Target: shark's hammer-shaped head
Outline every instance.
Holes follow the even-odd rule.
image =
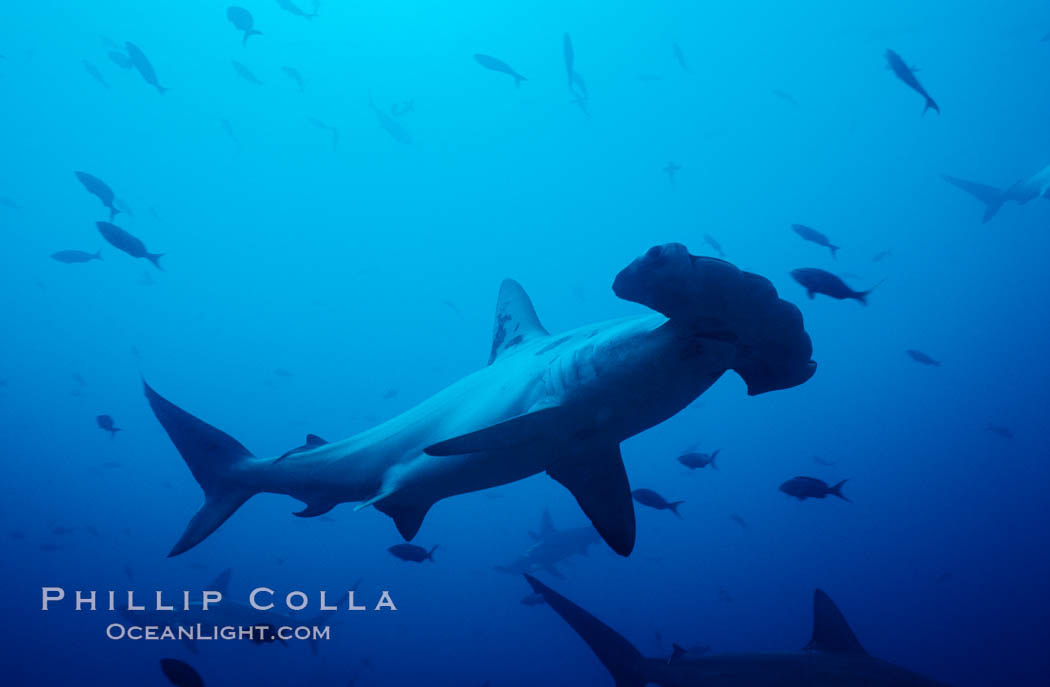
[[[621,298],[648,306],[668,317],[683,334],[732,342],[737,346],[737,358],[732,367],[745,381],[750,395],[796,386],[808,380],[815,372],[810,339],[804,329],[801,313],[794,305],[780,299],[771,282],[763,277],[740,270],[724,260],[691,255],[683,244],[671,243],[652,248],[621,271],[614,280],[613,291]]]

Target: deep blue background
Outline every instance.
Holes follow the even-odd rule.
[[[235,597],[262,583],[282,590],[343,589],[361,575],[366,600],[389,588],[401,611],[347,617],[316,659],[303,647],[210,646],[192,660],[210,684],[345,684],[364,656],[376,666],[357,684],[612,684],[593,656],[548,609],[520,606],[525,583],[490,569],[523,552],[545,506],[562,527],[586,522],[570,495],[546,476],[442,502],[430,512],[416,543],[440,546],[436,564],[402,564],[384,551],[400,539],[387,516],[342,505],[326,521],[291,518],[299,503],[270,494],[254,498],[204,544],[175,560],[164,557],[201,501],[200,491],[141,397],[140,370],[166,396],[238,438],[258,455],[275,455],[301,443],[307,431],[335,440],[402,411],[485,362],[497,285],[504,276],[521,280],[551,332],[643,309],[615,298],[609,287],[616,272],[653,244],[677,240],[702,253],[704,232],[718,237],[734,264],[769,277],[804,313],[820,370],[805,386],[752,399],[731,373],[689,409],[623,446],[631,482],[685,501],[683,519],[639,507],[637,551],[625,561],[599,546],[550,584],[603,618],[652,656],[671,642],[708,644],[718,651],[795,649],[808,640],[812,587],[828,590],[871,653],[958,685],[1044,684],[1048,677],[1047,457],[1049,205],[1008,206],[984,227],[979,204],[939,179],[942,172],[1005,187],[1050,161],[1047,83],[1050,13],[1042,2],[737,2],[325,2],[312,22],[290,15],[269,0],[247,1],[262,34],[243,46],[219,2],[41,1],[0,7],[1,194],[20,207],[1,205],[3,326],[0,350],[4,593],[0,594],[4,675],[19,684],[163,684],[155,659],[188,656],[180,645],[112,643],[101,637],[108,614],[39,612],[39,587],[201,589],[222,567],[233,567]],[[75,180],[74,169],[106,179],[131,210],[116,221],[165,256],[163,274],[104,245],[93,224],[107,215]],[[806,297],[787,272],[802,265],[837,270],[864,289],[884,279],[867,306]],[[162,95],[106,59],[107,39],[140,45],[171,92]],[[852,502],[789,500],[775,487],[797,473],[842,480]],[[887,47],[912,64],[944,113],[921,116],[922,100],[883,68]],[[590,120],[571,104],[560,52],[566,30],[590,92]],[[414,98],[416,110],[399,119],[415,139],[405,146],[380,129],[369,100],[384,108]],[[694,442],[722,450],[719,471],[686,472],[673,458]],[[789,231],[795,221],[817,227],[843,247],[838,261]],[[521,87],[473,62],[473,52],[496,54],[529,78]],[[104,252],[105,262],[64,266],[47,256],[69,248]],[[94,425],[97,413],[110,413],[125,430],[112,440]],[[244,62],[265,84],[257,87],[235,76],[230,60]],[[918,347],[944,363],[924,369],[904,355]],[[310,116],[340,129],[338,151]],[[660,170],[670,159],[683,166],[673,188]],[[279,69],[285,64],[303,72],[304,94]],[[105,73],[108,91],[85,72],[83,58]],[[680,43],[692,73],[673,61],[672,41]],[[986,431],[989,423],[1012,427],[1013,441]],[[221,119],[232,123],[239,145],[222,132]]]

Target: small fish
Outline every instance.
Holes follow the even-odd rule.
[[[817,464],[824,466],[833,466],[837,465],[837,461],[833,461],[823,458],[819,456],[813,456],[813,461]]]
[[[893,251],[892,249],[886,249],[875,254],[872,258],[872,262],[880,262],[891,255],[892,255]]]
[[[145,245],[141,240],[117,226],[109,222],[96,222],[96,226],[105,240],[115,247],[133,257],[138,258],[144,258],[150,260],[158,270],[162,270],[159,260],[164,254],[148,252]]]
[[[789,93],[783,90],[778,89],[774,89],[772,92],[773,95],[782,100],[792,105],[797,105],[797,102],[793,96]]]
[[[277,3],[280,8],[296,16],[308,19],[311,19],[317,15],[320,3],[319,0],[314,0],[312,5],[313,9],[312,13],[307,13],[294,4],[291,0],[277,0]]]
[[[204,683],[198,672],[188,664],[176,659],[168,658],[160,659],[160,667],[162,672],[169,682],[176,687],[204,687]]]
[[[109,219],[111,220],[121,211],[114,205],[115,195],[111,188],[104,182],[100,179],[88,173],[76,170],[75,175],[89,193],[99,198],[103,205],[110,210],[110,215]]]
[[[521,604],[527,606],[535,606],[542,605],[546,603],[542,595],[538,593],[534,593],[523,597],[520,601]]]
[[[574,82],[574,50],[570,35],[567,32],[563,34],[563,55],[567,76],[569,89],[572,90]]]
[[[245,8],[238,6],[229,6],[226,10],[226,17],[233,25],[238,30],[244,32],[242,45],[246,45],[248,38],[253,35],[260,35],[263,33],[254,29],[254,19],[251,13]]]
[[[915,76],[916,68],[908,66],[898,54],[892,50],[887,50],[885,54],[888,64],[889,69],[903,82],[919,94],[925,98],[924,114],[931,109],[940,114],[940,110],[937,104],[919,82]]]
[[[670,510],[677,518],[682,519],[676,507],[685,502],[681,500],[677,501],[669,502],[662,496],[653,490],[643,488],[633,490],[631,493],[634,500],[643,505],[659,510]]]
[[[782,483],[779,488],[780,491],[801,501],[810,498],[822,499],[829,495],[834,495],[845,501],[850,501],[840,491],[847,480],[843,480],[832,486],[821,480],[811,477],[799,476]]]
[[[299,91],[304,92],[304,80],[300,72],[296,68],[288,66],[283,66],[281,69],[286,75],[296,83]]]
[[[128,55],[118,50],[110,50],[107,54],[107,56],[114,64],[123,69],[127,70],[132,68],[133,66],[132,62]]]
[[[52,254],[50,257],[59,262],[67,264],[85,263],[95,260],[103,260],[100,250],[94,254],[78,250],[63,250]]]
[[[855,291],[849,287],[838,277],[824,270],[816,268],[801,268],[791,271],[791,276],[801,285],[806,288],[808,297],[812,300],[817,293],[822,294],[838,300],[851,299],[857,300],[867,306],[867,296],[877,287],[861,292]]]
[[[140,74],[147,83],[155,87],[160,94],[166,93],[169,89],[160,85],[153,67],[144,53],[137,46],[130,42],[126,42],[125,47],[131,64],[138,70]]]
[[[246,66],[236,60],[232,60],[232,64],[237,74],[243,79],[255,85],[264,85]]]
[[[85,59],[82,63],[87,73],[105,88],[109,89],[110,87],[100,71],[93,63]]]
[[[506,63],[494,57],[483,54],[474,54],[474,59],[483,67],[490,70],[506,74],[514,78],[516,88],[519,87],[521,82],[528,79],[518,73]]]
[[[749,524],[739,515],[734,513],[729,515],[730,519],[741,527],[745,529],[749,529]]]
[[[411,144],[413,139],[410,133],[396,120],[385,112],[374,105],[371,101],[369,105],[376,115],[381,127],[397,141],[404,144]]]
[[[699,452],[690,452],[680,455],[677,459],[680,463],[690,469],[696,469],[703,468],[709,465],[714,469],[717,469],[716,458],[721,449],[717,449],[710,454]]]
[[[79,386],[83,387],[87,386],[87,383],[83,376],[78,373],[72,373],[71,377]]]
[[[673,187],[674,185],[675,174],[683,168],[672,161],[671,161],[661,170],[667,174],[670,183]]]
[[[101,414],[96,417],[96,421],[99,428],[110,433],[112,438],[115,437],[116,433],[122,431],[122,428],[116,427],[113,418],[107,414]]]
[[[798,224],[791,224],[792,230],[799,236],[806,241],[814,243],[820,246],[829,248],[831,253],[832,258],[835,258],[839,247],[832,244],[826,235],[816,230],[804,225]]]
[[[427,560],[434,562],[433,554],[439,546],[436,545],[429,551],[417,545],[403,543],[389,547],[388,551],[397,558],[405,561],[421,563]]]
[[[686,73],[692,73],[685,59],[683,51],[677,42],[672,42],[672,48],[674,59]]]
[[[911,359],[920,364],[928,366],[941,366],[940,362],[934,359],[925,353],[921,351],[913,349],[909,349],[905,352]]]
[[[333,150],[338,150],[339,136],[339,132],[337,128],[314,118],[308,118],[311,123],[318,128],[328,131],[331,137],[331,139]]]
[[[1013,431],[1007,427],[999,425],[994,425],[990,424],[985,428],[989,431],[999,436],[1004,439],[1013,439],[1014,435]]]
[[[705,233],[703,237],[705,242],[717,252],[720,257],[724,258],[726,255],[719,242],[719,241],[709,234]]]

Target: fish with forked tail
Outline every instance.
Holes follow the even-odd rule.
[[[805,241],[811,242],[823,247],[829,248],[832,258],[836,258],[840,247],[832,244],[827,236],[820,232],[808,226],[799,224],[791,224],[792,230]]]
[[[88,173],[81,171],[76,171],[75,175],[88,192],[97,197],[110,212],[110,221],[121,211],[115,205],[116,198],[112,189],[104,182],[100,179]]]
[[[819,479],[805,476],[797,476],[781,484],[779,488],[780,491],[801,501],[810,498],[822,499],[829,495],[833,495],[845,501],[850,501],[842,493],[842,487],[848,480],[844,479],[832,486]]]
[[[632,490],[631,494],[635,501],[641,504],[657,510],[670,510],[677,517],[681,520],[681,516],[678,510],[678,506],[685,502],[682,500],[669,502],[660,494],[650,489],[644,488]]]
[[[928,93],[915,76],[916,68],[908,66],[900,56],[892,50],[887,50],[885,54],[889,69],[893,72],[895,76],[912,89],[925,98],[924,114],[931,109],[940,114],[940,110],[938,105]]]
[[[154,86],[159,93],[164,95],[169,89],[160,85],[154,69],[151,63],[141,49],[131,42],[126,42],[125,47],[130,64],[135,67],[145,81],[150,85]]]
[[[816,294],[826,295],[837,300],[854,299],[867,306],[867,297],[876,287],[863,291],[856,291],[850,288],[841,278],[827,271],[817,268],[799,268],[790,273],[794,280],[804,287],[807,291],[807,296],[812,300]]]
[[[118,432],[123,431],[122,428],[116,427],[114,420],[111,415],[105,414],[96,416],[96,422],[99,428],[110,433],[112,439]]]
[[[262,32],[254,29],[254,19],[249,10],[239,6],[229,6],[226,10],[226,16],[236,29],[244,33],[242,41],[242,45],[246,45],[249,38],[254,35],[262,35]]]
[[[506,63],[499,59],[488,55],[478,53],[474,55],[474,59],[483,67],[492,71],[506,74],[514,78],[516,88],[519,87],[521,82],[527,80],[525,77],[518,73]]]
[[[397,558],[404,561],[421,563],[425,561],[435,562],[433,555],[439,546],[436,545],[428,551],[420,546],[402,543],[389,547],[388,551]]]
[[[164,271],[158,260],[164,255],[160,253],[149,253],[141,240],[117,226],[109,222],[100,221],[95,224],[105,240],[115,247],[133,257],[148,259],[157,269]]]

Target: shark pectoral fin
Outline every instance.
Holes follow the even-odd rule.
[[[396,527],[403,538],[407,541],[411,541],[417,533],[432,503],[422,504],[402,504],[394,503],[381,499],[373,504],[376,509],[393,518]]]
[[[317,517],[325,514],[332,510],[339,502],[322,501],[317,502],[308,503],[306,508],[292,514],[298,517],[305,518]]]
[[[545,436],[552,436],[556,434],[551,430],[563,424],[568,411],[562,406],[552,406],[524,414],[482,429],[439,442],[424,448],[424,453],[431,456],[445,456],[460,455],[485,451],[504,450],[535,442]]]
[[[540,322],[530,299],[519,283],[511,279],[505,279],[501,285],[497,301],[497,305],[489,363],[492,364],[498,357],[522,343],[535,338],[549,335]]]
[[[804,649],[829,653],[843,653],[867,655],[839,609],[826,593],[817,588],[814,593],[814,620],[812,638]]]
[[[570,457],[549,468],[547,473],[571,492],[600,535],[615,552],[626,557],[632,552],[635,540],[635,517],[631,493],[621,454],[618,445],[583,455]]]

